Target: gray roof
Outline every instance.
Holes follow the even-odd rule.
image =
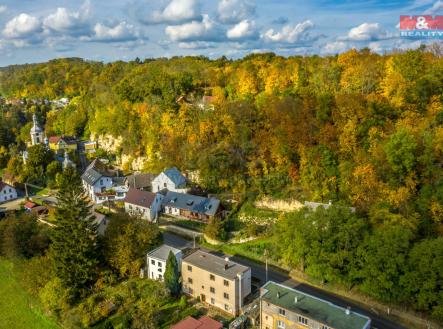
[[[149,257],[154,258],[160,260],[167,261],[170,251],[172,251],[174,255],[176,255],[182,251],[171,246],[164,244],[159,247],[151,251],[146,255]]]
[[[210,216],[214,216],[217,212],[220,206],[220,200],[213,198],[208,198],[187,194],[168,191],[165,196],[162,202],[162,205],[190,211]]]
[[[155,175],[151,173],[137,173],[125,177],[125,181],[127,186],[138,189],[142,189],[146,188],[151,187],[152,180],[155,178]]]
[[[87,168],[81,177],[86,183],[90,185],[94,185],[100,178],[104,176],[107,177],[112,177],[116,176],[116,172],[111,170],[108,170],[106,166],[98,159],[95,159]]]
[[[176,186],[177,187],[185,186],[186,184],[186,179],[176,167],[173,167],[168,169],[163,172]]]
[[[131,187],[130,187],[128,191],[124,200],[124,202],[147,208],[150,208],[154,200],[155,200],[156,194],[151,192],[135,189]]]
[[[347,310],[329,302],[289,287],[269,281],[262,288],[262,299],[267,302],[321,323],[330,327],[337,329],[360,329],[369,328],[371,320],[367,317],[355,312],[351,311],[347,315]]]
[[[183,261],[189,264],[205,270],[211,273],[215,274],[224,278],[232,280],[236,278],[238,274],[246,273],[250,268],[229,260],[228,261],[224,258],[199,250],[198,250],[183,259]]]

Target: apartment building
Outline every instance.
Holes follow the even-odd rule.
[[[223,310],[235,316],[239,314],[243,306],[244,300],[251,292],[251,269],[232,261],[227,258],[220,257],[203,251],[198,250],[185,257],[182,261],[182,278],[183,292],[195,298],[199,298],[203,302]]]
[[[260,329],[365,329],[369,329],[371,324],[370,318],[350,310],[338,306],[329,302],[289,287],[269,281],[260,290],[260,295],[261,325]]]

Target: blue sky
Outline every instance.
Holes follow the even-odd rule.
[[[130,60],[137,58],[184,55],[205,55],[212,58],[223,56],[237,58],[253,52],[273,51],[283,55],[306,54],[333,54],[352,48],[370,47],[373,51],[381,52],[395,48],[413,48],[419,46],[420,42],[399,39],[397,26],[400,15],[443,14],[443,0],[351,0],[304,0],[209,0],[87,0],[83,1],[53,0],[0,0],[0,66],[44,61],[60,57],[80,57],[99,61]]]

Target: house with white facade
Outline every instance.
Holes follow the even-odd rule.
[[[182,174],[175,166],[164,171],[154,178],[152,182],[152,192],[158,192],[164,190],[166,190],[181,193],[186,193],[188,189],[187,188],[187,181],[186,177],[182,175]]]
[[[109,168],[98,159],[95,159],[87,168],[81,177],[83,186],[85,191],[88,196],[94,203],[98,204],[110,201],[120,201],[124,199],[129,188],[124,183],[124,177],[120,176],[118,171]]]
[[[155,249],[147,254],[147,266],[148,276],[150,279],[163,281],[166,268],[167,261],[170,251],[176,256],[179,272],[181,268],[182,255],[182,251],[171,246],[163,244],[163,245]]]
[[[128,191],[124,200],[125,206],[125,212],[133,216],[138,216],[149,221],[157,221],[159,211],[161,210],[161,206],[163,198],[163,195],[159,193],[154,193],[137,189],[131,187]]]
[[[16,189],[12,186],[4,182],[0,181],[0,203],[16,199],[17,197],[17,193]]]
[[[164,214],[175,217],[201,221],[206,222],[212,217],[221,218],[222,216],[222,212],[223,208],[219,200],[215,198],[209,198],[187,194],[168,191],[163,199],[162,206]]]

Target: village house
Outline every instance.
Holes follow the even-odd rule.
[[[239,314],[244,304],[244,300],[251,292],[251,269],[232,261],[227,258],[220,257],[203,251],[197,250],[183,259],[182,264],[182,284],[184,293],[195,298],[199,298],[203,302],[218,308],[235,316]]]
[[[206,222],[211,218],[220,218],[222,214],[222,208],[219,200],[215,198],[208,198],[187,194],[172,192],[168,191],[165,196],[162,203],[164,214],[180,218],[184,218]]]
[[[0,181],[0,203],[12,200],[17,199],[17,193],[16,189],[12,186],[2,181]]]
[[[360,314],[333,304],[329,302],[289,287],[269,281],[260,289],[261,329],[281,329],[298,328],[303,329],[307,328],[318,329],[369,329],[372,321],[367,317]]]
[[[156,221],[158,217],[158,214],[161,208],[163,197],[160,193],[153,193],[148,191],[144,191],[140,190],[130,187],[128,191],[124,200],[125,208],[125,212],[133,216],[138,216],[149,221]]]
[[[182,255],[182,251],[171,246],[163,244],[163,245],[153,250],[147,254],[147,270],[149,279],[158,280],[163,281],[166,268],[167,260],[170,252],[172,252],[176,258],[179,270],[181,269]]]
[[[188,317],[171,327],[171,329],[221,329],[223,328],[223,324],[207,316],[201,316],[198,320],[190,316],[188,316]]]
[[[51,136],[48,141],[49,143],[49,148],[55,152],[63,151],[77,151],[78,146],[78,142],[76,138],[71,136]]]
[[[136,189],[148,191],[152,191],[152,181],[154,180],[155,176],[154,174],[150,173],[134,173],[125,177],[125,183],[128,188],[131,187]]]
[[[109,201],[120,201],[124,199],[128,190],[128,189],[124,184],[124,177],[121,177],[118,170],[110,169],[98,159],[95,159],[87,168],[81,177],[83,186],[85,191],[88,196],[94,203],[99,204]]]
[[[181,193],[187,193],[187,180],[175,166],[164,171],[152,180],[152,192],[158,192],[164,190]]]

